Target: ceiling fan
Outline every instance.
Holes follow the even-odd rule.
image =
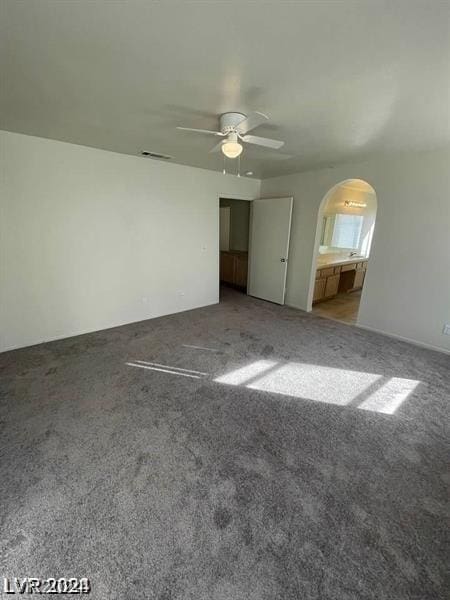
[[[268,117],[262,113],[258,112],[252,112],[247,115],[235,112],[223,113],[219,118],[219,131],[215,131],[182,127],[176,127],[180,130],[217,136],[224,138],[215,146],[209,152],[216,152],[220,150],[227,157],[233,159],[239,157],[243,150],[242,142],[253,144],[277,150],[285,144],[282,141],[250,135],[247,133],[269,120]]]

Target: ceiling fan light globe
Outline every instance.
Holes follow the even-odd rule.
[[[227,141],[222,144],[221,149],[224,155],[228,158],[233,159],[238,157],[242,153],[243,147],[240,143],[233,141]]]

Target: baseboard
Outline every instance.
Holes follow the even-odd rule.
[[[0,354],[11,351],[29,348],[43,344],[81,336],[93,333],[97,333],[108,330],[150,320],[173,315],[215,305],[219,303],[219,299],[217,301],[199,305],[188,308],[184,308],[174,312],[155,315],[146,319],[140,319],[133,321],[128,321],[122,322],[99,329],[91,329],[83,330],[49,338],[45,338],[30,344],[8,346],[0,350]]]
[[[400,341],[406,342],[419,347],[431,350],[450,355],[450,350],[422,342],[406,337],[391,333],[375,328],[357,323],[356,322],[355,326],[362,329],[383,335]]]
[[[362,329],[383,335],[395,339],[409,343],[416,346],[435,351],[450,355],[450,350],[429,344],[418,341],[410,338],[387,332],[383,330],[378,329],[357,323],[356,324],[344,323],[336,319],[328,319],[335,322],[339,322],[344,325],[357,327]],[[311,314],[311,311],[307,311],[303,308],[293,304],[286,304],[286,306]],[[325,316],[320,318],[326,318]]]

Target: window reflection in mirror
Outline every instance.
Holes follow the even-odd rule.
[[[324,217],[320,245],[323,246],[346,249],[359,249],[364,217],[360,215],[338,213],[330,215]]]

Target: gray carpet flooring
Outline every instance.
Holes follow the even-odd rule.
[[[12,577],[90,577],[94,600],[414,600],[443,599],[446,556],[444,548],[449,478],[446,461],[450,370],[450,357],[355,328],[228,291],[219,305],[1,354],[0,575]]]

